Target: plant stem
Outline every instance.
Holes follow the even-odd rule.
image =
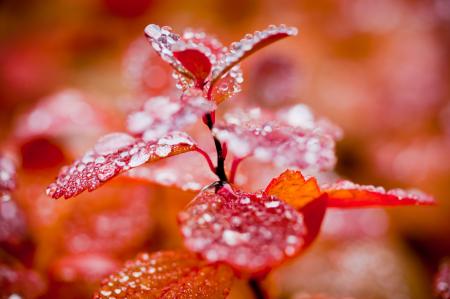
[[[245,157],[241,158],[239,158],[235,157],[232,162],[232,163],[230,171],[229,180],[232,185],[234,183],[237,170],[238,167],[241,161],[245,159]]]
[[[252,278],[248,280],[248,284],[254,295],[255,299],[269,299],[269,297],[266,291],[263,289],[259,280]]]
[[[195,151],[201,154],[206,160],[210,169],[214,174],[216,171],[215,167],[209,155],[205,151],[198,147],[197,148],[196,146]]]
[[[224,165],[225,159],[225,154],[223,150],[222,145],[215,135],[213,133],[213,138],[216,149],[217,155],[217,165],[215,169],[215,173],[218,177],[221,182],[228,182],[228,179],[226,174]],[[205,123],[211,131],[211,133],[214,125],[214,122],[212,113],[207,113],[204,118]]]

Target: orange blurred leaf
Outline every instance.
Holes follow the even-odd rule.
[[[134,260],[128,262],[123,269],[112,275],[103,282],[101,287],[94,296],[95,299],[108,298],[196,298],[215,299],[226,298],[230,290],[234,275],[231,269],[227,266],[218,264],[208,265],[205,261],[201,260],[191,253],[184,251],[166,251],[150,254],[141,254]]]

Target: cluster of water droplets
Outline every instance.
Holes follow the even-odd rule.
[[[180,99],[175,97],[161,96],[151,98],[145,102],[142,110],[130,114],[127,120],[127,127],[128,131],[134,134],[141,135],[144,140],[149,141],[157,139],[163,136],[169,132],[184,129],[189,125],[194,123],[205,113],[213,111],[216,107],[214,103],[203,98],[200,91],[199,92],[188,90]]]
[[[303,244],[303,238],[307,232],[303,224],[303,219],[302,215],[285,203],[274,197],[231,191],[225,185],[218,193],[214,191],[218,186],[211,186],[200,193],[179,216],[180,224],[185,246],[192,251],[199,253],[210,262],[222,261],[246,272],[257,272],[269,269],[276,264],[280,262],[288,256],[292,256],[300,250]]]
[[[287,125],[275,117],[269,117],[270,113],[263,112],[259,109],[250,109],[248,110],[239,110],[230,113],[225,116],[225,121],[217,124],[214,129],[214,133],[222,142],[226,142],[230,151],[238,157],[252,156],[258,160],[264,162],[272,162],[278,166],[317,170],[325,170],[332,169],[336,163],[335,150],[335,141],[333,137],[314,127],[313,129],[305,127]]]
[[[95,299],[101,299],[138,298],[159,298],[163,293],[168,291],[167,286],[176,287],[176,283],[180,280],[198,271],[198,268],[205,265],[191,254],[187,252],[160,252],[150,255],[146,253],[140,254],[135,260],[127,262],[124,268],[120,271],[112,275],[105,281],[100,289],[94,296]]]
[[[47,195],[56,198],[63,196],[67,198],[74,196],[87,189],[91,191],[97,188],[104,182],[112,178],[122,172],[141,165],[149,161],[155,161],[166,157],[170,155],[192,150],[194,143],[192,139],[185,133],[176,131],[168,134],[159,139],[150,141],[145,141],[140,138],[136,138],[124,133],[113,133],[106,135],[99,139],[93,150],[88,151],[81,159],[74,162],[71,166],[67,166],[62,169],[55,182],[50,185],[47,189]]]
[[[212,73],[212,80],[219,78],[232,66],[236,64],[244,57],[250,53],[256,48],[259,47],[283,37],[296,35],[298,31],[295,27],[288,27],[282,24],[278,26],[272,25],[268,26],[265,30],[257,31],[252,34],[248,34],[238,42],[232,44],[228,53],[220,58],[218,62],[213,66]]]
[[[324,190],[338,190],[361,191],[365,191],[378,194],[387,196],[386,200],[398,202],[400,205],[403,201],[406,205],[408,203],[427,204],[427,203],[431,204],[435,202],[433,197],[419,190],[415,189],[410,190],[406,190],[398,188],[387,190],[383,187],[379,186],[367,185],[363,185],[357,184],[347,180],[341,180],[335,183],[323,185],[320,187]]]

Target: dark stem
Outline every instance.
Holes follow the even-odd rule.
[[[222,145],[220,141],[213,134],[213,138],[216,149],[217,155],[217,165],[215,169],[215,173],[218,177],[221,182],[228,182],[228,179],[225,170],[225,153],[222,147]],[[212,132],[212,130],[214,125],[213,114],[211,113],[207,113],[204,118],[205,123]]]
[[[266,291],[263,289],[259,280],[253,278],[248,280],[248,284],[252,291],[254,295],[255,299],[269,299],[269,297]]]

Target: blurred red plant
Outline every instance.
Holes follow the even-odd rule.
[[[146,26],[145,33],[154,50],[174,68],[178,86],[182,91],[181,97],[155,97],[146,102],[142,110],[131,114],[128,120],[128,133],[113,133],[102,137],[92,149],[70,166],[64,167],[55,181],[47,188],[47,194],[54,198],[75,196],[87,189],[92,191],[119,174],[145,164],[188,152],[200,152],[218,181],[207,184],[179,215],[178,220],[185,247],[190,251],[166,251],[142,255],[126,264],[125,268],[105,280],[94,298],[224,298],[228,295],[233,277],[246,278],[256,298],[268,297],[259,282],[275,267],[303,252],[317,237],[327,208],[345,208],[387,205],[427,205],[435,203],[433,198],[422,193],[397,189],[386,191],[383,187],[365,186],[345,181],[319,186],[314,177],[305,178],[298,169],[321,171],[333,169],[336,160],[334,150],[335,142],[341,135],[341,130],[325,120],[317,119],[298,106],[276,112],[253,109],[237,111],[226,116],[224,121],[216,124],[216,109],[218,105],[238,92],[243,81],[239,63],[254,52],[280,39],[297,34],[297,29],[283,25],[275,26],[247,35],[240,41],[226,48],[216,39],[201,32],[189,30],[180,36],[167,27],[152,25]],[[264,191],[249,193],[235,182],[238,164],[249,157],[287,169],[268,184]],[[212,160],[209,153],[184,131],[200,117],[209,130],[215,146],[216,164]],[[225,163],[230,153],[234,156],[228,172]]]

